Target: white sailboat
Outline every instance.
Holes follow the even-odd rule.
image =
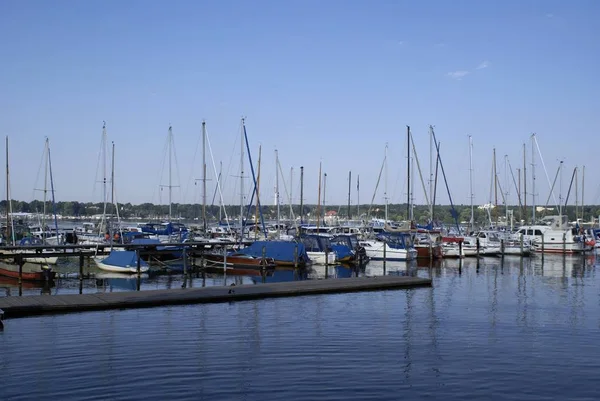
[[[143,273],[148,272],[149,266],[145,261],[141,259],[136,251],[112,249],[112,241],[110,253],[107,257],[100,257],[96,256],[93,258],[98,268],[106,272],[119,273],[126,273],[130,274],[137,273]],[[112,192],[111,196],[114,204],[117,216],[117,221],[120,221],[119,216],[118,205],[115,198],[114,177],[114,152],[115,146],[113,142],[112,147],[112,178],[111,182]]]

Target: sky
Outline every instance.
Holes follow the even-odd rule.
[[[278,178],[281,203],[300,203],[300,166],[304,166],[304,203],[318,203],[319,169],[328,176],[320,191],[326,205],[347,204],[350,171],[351,203],[402,203],[407,197],[407,129],[410,125],[425,186],[430,175],[430,124],[434,127],[453,203],[470,204],[470,181],[476,205],[490,202],[494,148],[496,152],[498,181],[510,205],[518,202],[512,179],[523,166],[523,147],[526,143],[528,192],[532,186],[532,132],[535,136],[536,204],[545,204],[561,159],[563,166],[553,196],[565,198],[574,168],[579,167],[579,202],[585,164],[585,203],[600,204],[600,177],[595,166],[600,120],[600,27],[597,23],[600,3],[592,0],[558,1],[360,1],[352,0],[226,1],[0,0],[0,135],[8,136],[11,198],[28,201],[41,198],[44,185],[44,138],[49,137],[56,200],[103,201],[101,147],[103,121],[109,142],[115,143],[115,194],[118,202],[168,203],[168,129],[172,127],[174,148],[171,158],[171,201],[178,203],[201,202],[202,155],[201,126],[205,120],[210,149],[207,153],[208,204],[219,203],[214,194],[219,170],[224,204],[239,204],[242,180],[247,201],[252,184],[248,155],[244,154],[244,178],[240,179],[240,126],[244,118],[255,173],[261,148],[260,196],[262,204],[274,204],[277,149],[282,175]],[[415,203],[426,203],[418,172],[413,175]],[[443,180],[439,177],[437,203],[449,204]],[[469,180],[469,134],[472,139],[473,180]],[[387,168],[375,190],[387,147]],[[576,202],[573,191],[568,203]]]

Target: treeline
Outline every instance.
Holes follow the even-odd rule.
[[[51,214],[55,213],[64,217],[72,217],[84,219],[105,213],[103,203],[88,203],[73,201],[61,201],[56,203],[54,212],[51,202],[46,203],[46,213]],[[135,205],[129,203],[119,204],[119,216],[124,219],[159,220],[167,218],[169,214],[169,206],[146,203]],[[459,222],[469,222],[471,213],[469,205],[455,205],[454,210],[448,205],[439,205],[434,208],[433,220],[447,224],[453,224],[456,216]],[[314,220],[318,213],[322,216],[327,212],[334,211],[341,218],[347,218],[349,214],[347,205],[335,206],[331,205],[321,206],[319,213],[317,205],[303,205],[303,215],[305,220]],[[384,205],[353,205],[350,209],[350,218],[357,219],[384,218]],[[181,218],[185,220],[202,219],[202,206],[198,204],[173,204],[171,208],[173,218]],[[231,205],[221,208],[214,206],[206,206],[206,214],[209,220],[215,221],[227,217],[238,219],[240,215],[240,206]],[[499,206],[491,211],[475,208],[474,218],[477,225],[487,225],[490,221],[503,220],[506,214],[504,206]],[[600,215],[600,205],[591,205],[577,208],[577,214],[574,206],[568,206],[563,212],[571,221],[582,217],[588,222],[592,217]],[[43,202],[36,200],[29,202],[13,200],[12,205],[12,212],[25,213],[41,213],[45,210]],[[407,219],[407,204],[389,204],[388,209],[388,215],[390,219],[399,221]],[[422,223],[427,222],[430,218],[429,208],[424,205],[414,205],[413,214],[416,221]],[[276,206],[266,205],[261,208],[264,219],[270,220],[275,219],[277,211]],[[519,222],[524,216],[522,209],[517,206],[509,206],[508,210],[512,212],[515,222]],[[280,215],[282,219],[288,219],[290,215],[290,208],[286,205],[280,205]],[[244,216],[253,218],[256,213],[256,206],[244,207]],[[548,215],[558,215],[558,210],[546,210],[535,214],[538,218]],[[114,216],[117,212],[112,204],[107,204],[106,213]],[[296,218],[300,216],[300,205],[293,205],[293,214]],[[7,201],[0,201],[0,210],[6,214]],[[527,220],[531,219],[531,207],[525,213]]]

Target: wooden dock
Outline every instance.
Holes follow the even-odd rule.
[[[0,310],[3,310],[5,318],[27,317],[37,315],[133,308],[139,308],[200,303],[218,303],[269,298],[365,291],[376,291],[431,286],[431,279],[401,276],[383,276],[379,277],[369,277],[317,280],[309,280],[279,283],[254,284],[234,286],[216,286],[196,288],[89,294],[83,294],[0,297]]]

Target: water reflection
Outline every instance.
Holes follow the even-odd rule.
[[[522,258],[516,256],[455,259],[419,259],[407,262],[392,262],[372,261],[362,266],[354,265],[310,266],[305,269],[280,268],[264,273],[257,272],[250,276],[234,271],[212,272],[191,269],[187,275],[176,273],[164,274],[122,275],[90,270],[82,280],[63,264],[60,277],[51,284],[24,282],[19,286],[18,280],[7,278],[0,278],[0,296],[31,295],[53,295],[75,293],[87,293],[185,288],[196,288],[216,285],[220,286],[284,282],[315,279],[340,279],[354,277],[392,275],[429,277],[437,281],[450,276],[452,282],[458,280],[461,287],[472,289],[481,284],[476,277],[480,276],[485,277],[485,284],[489,300],[489,311],[494,322],[498,312],[497,306],[500,286],[507,286],[509,281],[514,279],[518,285],[515,289],[515,302],[524,302],[523,296],[534,295],[530,293],[528,277],[534,277],[541,285],[550,286],[560,295],[563,303],[580,302],[586,279],[595,277],[595,254],[581,256],[569,256],[551,255]]]
[[[598,391],[590,385],[600,372],[596,343],[600,321],[600,287],[594,257],[542,257],[441,260],[433,264],[407,263],[368,264],[365,268],[341,266],[320,267],[317,271],[282,269],[261,277],[215,275],[199,272],[187,276],[188,287],[245,283],[279,282],[311,279],[310,275],[344,278],[356,275],[397,274],[433,277],[434,287],[408,290],[341,294],[221,304],[79,314],[10,320],[8,328],[0,336],[1,399],[135,398],[141,395],[148,400],[177,399],[327,400],[396,399],[400,393],[409,400],[424,396],[448,400],[477,399],[506,399],[516,394],[513,399],[541,399],[545,398],[598,399]],[[143,277],[143,289],[181,286],[184,280],[181,275]],[[146,381],[121,379],[128,373],[137,371],[154,380],[150,391]],[[79,280],[61,280],[58,291],[77,290]],[[31,377],[34,384],[23,394],[23,380]],[[130,279],[121,277],[104,277],[103,281]],[[124,290],[117,283],[110,281],[114,291]]]

